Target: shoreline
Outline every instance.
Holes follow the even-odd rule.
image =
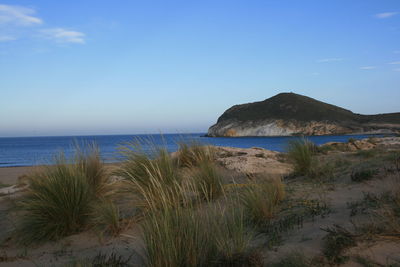
[[[21,166],[16,166],[0,167],[0,188],[2,187],[15,185],[18,181],[19,178],[30,173],[36,169],[45,166],[51,166],[51,164],[47,165],[43,165]],[[119,164],[119,162],[114,162],[116,163],[105,163],[106,166],[109,167],[115,166]]]

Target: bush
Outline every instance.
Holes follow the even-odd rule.
[[[260,184],[252,184],[245,188],[240,197],[240,198],[245,210],[245,212],[249,220],[257,225],[262,226],[266,224],[274,217],[278,210],[278,206],[280,202],[284,198],[285,194],[284,185],[279,181],[274,181],[272,182],[267,182]]]
[[[366,169],[364,170],[363,170],[352,172],[351,176],[351,180],[354,182],[360,182],[372,179],[378,172],[378,170],[374,169]]]
[[[107,197],[107,193],[111,190],[109,179],[104,170],[104,166],[100,158],[98,150],[93,146],[84,151],[77,149],[76,156],[72,162],[66,160],[62,154],[56,158],[56,164],[47,166],[40,171],[29,176],[29,185],[27,191],[21,198],[17,205],[20,215],[16,231],[19,241],[24,244],[29,244],[49,240],[55,240],[68,235],[82,231],[89,226],[90,216],[96,203]]]
[[[341,264],[345,262],[348,258],[348,257],[342,255],[345,250],[351,247],[356,245],[353,235],[343,228],[337,225],[333,225],[335,226],[332,228],[321,229],[328,233],[324,238],[323,252],[326,258],[331,262],[337,264]]]
[[[356,142],[356,139],[351,137],[351,138],[348,139],[348,143],[352,144]]]
[[[299,175],[304,175],[308,174],[314,163],[313,156],[315,153],[316,149],[315,145],[311,142],[305,139],[296,139],[296,140],[289,142],[288,151],[288,157],[293,161],[295,169],[295,173]]]

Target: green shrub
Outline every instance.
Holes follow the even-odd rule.
[[[90,215],[93,211],[93,207],[97,202],[107,198],[108,194],[112,189],[109,178],[104,170],[104,166],[100,158],[98,150],[94,146],[90,146],[83,154],[83,150],[77,149],[76,156],[73,161],[67,161],[62,154],[56,158],[55,165],[46,166],[39,171],[29,176],[29,185],[26,192],[17,203],[17,207],[20,212],[16,233],[19,241],[24,244],[29,244],[49,240],[56,240],[60,238],[83,230],[90,226]]]
[[[375,157],[378,153],[379,152],[375,149],[370,149],[368,150],[359,150],[356,152],[356,156],[362,157],[365,158],[370,158]]]
[[[288,151],[289,160],[290,158],[294,164],[295,169],[294,170],[296,174],[300,175],[304,175],[308,174],[314,163],[313,156],[315,154],[316,148],[314,144],[306,139],[297,139],[289,142]]]
[[[365,169],[363,170],[352,172],[351,176],[351,180],[354,182],[360,182],[372,179],[378,172],[378,170],[374,169]]]
[[[323,239],[324,242],[323,247],[323,252],[326,258],[331,262],[337,264],[341,264],[347,261],[348,257],[342,255],[345,251],[347,249],[351,247],[356,245],[356,241],[354,239],[353,235],[345,229],[337,225],[333,225],[335,226],[332,228],[321,229],[328,233]]]
[[[316,178],[322,180],[330,180],[334,179],[334,174],[335,168],[334,164],[321,161],[317,161],[313,164],[312,164],[309,170],[307,175],[311,178]]]
[[[351,138],[348,139],[348,143],[352,143],[351,144],[355,143],[356,139],[351,137]]]
[[[10,185],[2,183],[1,181],[0,183],[0,188],[9,187]]]

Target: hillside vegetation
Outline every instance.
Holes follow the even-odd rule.
[[[309,97],[293,93],[281,93],[263,101],[238,105],[233,106],[224,112],[218,119],[218,123],[228,120],[236,120],[244,122],[249,120],[256,121],[271,119],[294,120],[306,122],[309,121],[321,121],[357,123],[400,123],[400,113],[396,113],[372,115],[363,115],[354,113],[349,110],[333,105],[322,102]]]

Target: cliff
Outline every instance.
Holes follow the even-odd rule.
[[[331,135],[344,134],[367,133],[391,133],[400,130],[400,113],[381,114],[373,115],[363,115],[354,113],[346,109],[319,101],[312,98],[292,93],[282,93],[263,101],[233,106],[224,112],[218,119],[217,123],[209,128],[208,135],[213,137],[224,136],[234,137],[243,136],[279,136],[302,135]]]

